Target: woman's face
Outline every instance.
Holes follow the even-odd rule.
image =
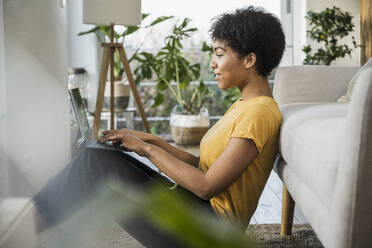
[[[238,54],[229,47],[226,43],[221,41],[215,40],[213,43],[213,54],[212,59],[210,63],[210,67],[214,70],[215,79],[218,83],[218,87],[223,90],[226,90],[235,86],[241,86],[246,78],[246,67],[244,66],[243,59],[239,59]]]

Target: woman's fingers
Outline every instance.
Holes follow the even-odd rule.
[[[109,140],[107,139],[113,135],[115,135],[116,131],[117,130],[104,130],[106,131],[102,131],[102,135],[98,140],[99,142],[103,142]]]
[[[114,141],[122,141],[123,137],[123,135],[113,135],[108,137],[107,136],[107,140]]]
[[[118,130],[106,130],[101,133],[106,136],[109,135],[115,134],[117,131]]]
[[[100,142],[110,141],[113,143],[122,143],[124,146],[124,143],[132,143],[133,141],[133,139],[139,139],[136,135],[132,134],[124,129],[125,130],[122,129],[118,130],[107,130],[102,132],[102,136],[97,140]],[[125,144],[128,145],[130,144]]]

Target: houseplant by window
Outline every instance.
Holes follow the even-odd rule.
[[[124,111],[128,105],[130,92],[128,83],[126,83],[127,79],[123,78],[124,70],[123,64],[121,62],[119,53],[115,50],[114,59],[114,76],[115,80],[114,84],[115,90],[115,111]],[[156,25],[173,17],[171,16],[162,16],[157,18],[147,25],[130,26],[122,25],[115,25],[114,30],[114,38],[115,42],[124,42],[125,38],[129,35],[134,33],[141,28],[147,29]],[[78,34],[79,36],[88,34],[95,33],[99,41],[102,42],[109,40],[110,34],[110,26],[97,26],[87,31],[81,32]],[[110,106],[110,83],[106,83],[105,93],[105,97],[103,105],[103,110],[109,110]],[[129,63],[134,60],[136,55],[141,47],[142,41],[139,46],[135,50],[134,54],[128,59]],[[142,20],[146,19],[150,15],[145,13],[142,16]]]
[[[332,61],[333,61],[340,57],[344,57],[347,55],[351,56],[352,48],[345,44],[340,44],[338,43],[340,39],[347,36],[354,31],[354,25],[352,21],[353,17],[349,12],[343,12],[340,8],[333,6],[333,8],[327,8],[323,11],[319,12],[308,11],[305,18],[309,21],[310,30],[306,31],[309,38],[320,43],[322,47],[317,49],[316,53],[312,53],[312,48],[310,45],[304,46],[302,50],[306,53],[306,57],[303,62],[305,64],[319,64],[330,65]],[[354,48],[358,47],[354,36],[352,36],[352,41]]]
[[[156,107],[162,104],[164,100],[165,94],[167,94],[175,99],[177,103],[172,112],[170,124],[173,138],[176,143],[185,145],[198,144],[209,127],[209,117],[207,109],[203,108],[203,104],[205,100],[205,95],[209,92],[203,81],[196,82],[200,76],[200,63],[191,64],[189,60],[183,55],[181,49],[183,48],[182,41],[190,37],[198,29],[189,27],[190,19],[186,18],[179,24],[175,24],[170,35],[165,38],[165,45],[155,54],[147,52],[141,52],[135,55],[135,59],[141,63],[134,71],[137,82],[147,79],[152,79],[154,73],[157,81],[157,86],[156,95],[152,107]]]

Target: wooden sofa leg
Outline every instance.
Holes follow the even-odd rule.
[[[284,184],[283,183],[282,202],[282,206],[281,225],[281,230],[280,232],[281,236],[291,235],[292,231],[292,227],[294,214],[295,203],[293,199],[287,190]]]

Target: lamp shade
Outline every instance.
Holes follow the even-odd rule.
[[[141,24],[141,0],[83,0],[83,23],[87,24],[104,25],[116,24],[119,25],[131,25],[133,26]]]

